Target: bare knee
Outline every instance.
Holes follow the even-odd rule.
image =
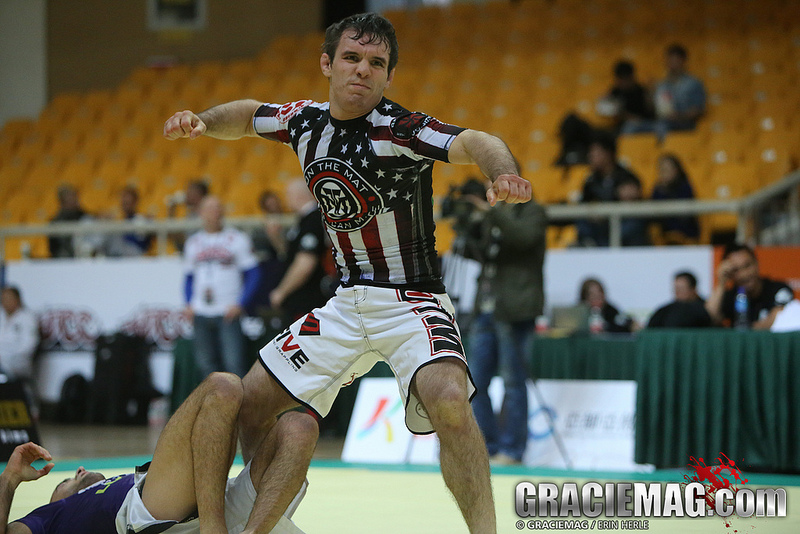
[[[315,418],[307,413],[292,411],[284,414],[279,418],[275,428],[279,446],[287,445],[300,450],[306,450],[312,453],[316,445],[319,435],[319,427]]]
[[[448,384],[437,391],[430,393],[427,399],[422,399],[435,430],[439,433],[460,432],[470,424],[473,416],[466,393],[463,388],[455,384]]]
[[[244,391],[241,379],[237,375],[230,373],[214,372],[205,379],[204,384],[207,389],[207,398],[211,398],[214,402],[218,402],[235,409],[237,411],[241,408],[244,397]]]

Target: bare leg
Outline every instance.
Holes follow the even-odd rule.
[[[267,534],[272,530],[302,487],[316,445],[319,432],[316,420],[308,414],[297,412],[288,412],[281,416],[253,458],[250,472],[253,483],[259,493],[243,534]]]
[[[242,448],[242,455],[245,463],[251,460],[274,425],[279,414],[298,405],[262,366],[261,362],[256,361],[242,381],[244,392],[244,396],[239,421],[240,441]]]
[[[490,477],[490,469],[486,447],[468,401],[466,368],[463,363],[454,358],[447,358],[427,365],[418,371],[413,386],[427,412],[440,440],[440,462],[444,481],[452,493],[472,534],[496,534],[496,519]]]
[[[142,494],[143,503],[155,519],[180,521],[197,509],[201,518],[200,529],[204,534],[212,532],[222,534],[227,532],[224,515],[224,495],[228,473],[235,453],[236,423],[243,397],[241,381],[236,375],[224,373],[213,373],[197,387],[170,419],[160,435]]]

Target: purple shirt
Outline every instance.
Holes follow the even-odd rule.
[[[134,473],[113,477],[97,483],[70,497],[39,507],[18,521],[29,527],[33,534],[116,534],[116,516],[134,482]]]

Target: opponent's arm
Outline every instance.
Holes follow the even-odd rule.
[[[487,192],[487,199],[493,207],[497,201],[503,201],[511,203],[528,202],[531,197],[531,186],[528,181],[520,177],[519,165],[505,143],[498,138],[487,133],[475,130],[464,130],[455,138],[448,151],[448,158],[451,163],[460,164],[477,164],[481,170],[492,182],[492,186]]]
[[[165,122],[163,133],[164,137],[171,140],[187,137],[193,139],[203,135],[219,139],[232,140],[248,136],[257,136],[253,128],[252,120],[255,112],[261,104],[254,100],[237,100],[210,108],[198,114],[188,110],[177,112]]]
[[[30,530],[25,524],[15,522],[8,526],[9,512],[16,489],[21,482],[36,480],[50,472],[54,465],[51,461],[39,470],[33,468],[31,464],[38,459],[51,460],[51,456],[47,450],[42,447],[31,442],[16,447],[0,477],[0,534],[30,534]]]

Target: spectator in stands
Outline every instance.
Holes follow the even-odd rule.
[[[607,301],[605,291],[601,282],[595,278],[586,278],[581,285],[579,295],[579,303],[588,307],[590,311],[590,330],[594,332],[626,333],[635,331],[639,327],[631,317],[621,312]]]
[[[105,243],[105,249],[106,255],[114,257],[123,257],[140,256],[146,253],[150,247],[153,239],[153,234],[137,233],[119,234],[110,236]],[[150,220],[138,212],[139,193],[135,186],[127,185],[120,193],[120,209],[123,220],[130,222],[144,222]]]
[[[40,340],[38,322],[36,315],[23,305],[20,290],[13,286],[5,286],[0,294],[0,304],[2,308],[0,312],[0,371],[11,379],[29,380],[33,378],[33,359]]]
[[[93,219],[80,205],[77,188],[69,184],[64,184],[58,187],[57,193],[59,204],[59,212],[51,219],[51,223],[66,222],[89,221]],[[50,256],[54,258],[73,258],[78,251],[83,255],[84,250],[75,250],[85,248],[92,244],[92,241],[88,241],[84,238],[75,238],[72,236],[53,236],[49,238],[49,244]]]
[[[178,212],[178,208],[182,203],[185,207],[185,218],[198,218],[201,201],[209,194],[208,184],[204,181],[200,179],[190,182],[187,186],[185,192],[179,192],[169,197],[167,201],[168,207],[168,218],[175,218]],[[187,233],[172,233],[169,237],[178,251],[182,253],[187,237]]]
[[[641,217],[629,217],[621,219],[621,237],[623,246],[647,246],[651,244],[648,233],[649,220]],[[642,200],[642,191],[641,184],[635,176],[623,176],[619,182],[616,189],[616,194],[619,201],[624,202],[634,202]]]
[[[476,231],[475,246],[481,266],[475,309],[476,316],[471,325],[469,363],[476,389],[473,410],[486,442],[491,462],[495,464],[521,464],[528,440],[528,411],[526,382],[536,317],[542,314],[544,301],[543,276],[547,222],[544,208],[533,200],[525,204],[507,204],[491,207],[484,197],[473,195],[468,197],[472,202]],[[495,376],[502,376],[505,392],[502,408],[504,416],[499,418],[493,411],[488,392],[490,381]]]
[[[658,178],[652,193],[652,200],[687,200],[695,198],[694,192],[685,169],[678,157],[672,154],[663,154],[658,161]],[[653,220],[660,232],[660,239],[667,245],[697,244],[700,234],[698,221],[696,216],[678,217],[673,216]]]
[[[697,278],[690,272],[684,271],[676,274],[673,282],[674,296],[674,301],[656,310],[649,320],[648,328],[681,328],[708,327],[712,325],[711,319],[705,307],[705,302],[697,292]]]
[[[330,254],[331,247],[324,227],[320,210],[304,179],[300,178],[291,182],[287,190],[290,206],[298,217],[297,222],[287,230],[286,237],[285,273],[277,286],[270,293],[269,298],[272,308],[281,310],[285,327],[313,309],[324,305],[331,294],[323,290],[323,284],[326,274],[324,267],[325,256]]]
[[[620,165],[616,158],[616,141],[613,135],[605,132],[597,132],[589,150],[589,161],[591,173],[585,180],[583,188],[581,202],[606,202],[619,200],[618,191],[618,186],[625,181],[634,181],[640,184],[638,177]],[[578,234],[577,246],[609,246],[609,226],[607,220],[580,220],[577,222]]]
[[[646,88],[636,79],[634,64],[626,60],[620,60],[613,67],[614,82],[607,95],[598,102],[596,107],[599,114],[614,119],[614,130],[618,132],[622,131],[626,123],[631,122],[636,123],[647,120],[651,120],[655,117],[651,99]]]
[[[672,44],[665,51],[665,64],[667,72],[666,78],[657,84],[654,93],[655,120],[628,121],[623,128],[622,133],[655,132],[661,141],[670,131],[694,130],[697,120],[705,113],[706,93],[703,83],[697,78],[689,74],[686,69],[688,54],[685,48],[679,44]]]
[[[246,370],[244,355],[244,340],[240,319],[245,307],[249,305],[258,289],[260,274],[249,236],[239,230],[224,226],[224,213],[222,203],[217,197],[207,196],[202,201],[199,209],[204,228],[190,236],[186,243],[184,254],[186,278],[185,283],[186,315],[194,320],[194,353],[197,366],[202,378],[213,372],[222,370],[243,376]]]
[[[757,258],[754,252],[750,247],[740,244],[728,245],[717,270],[717,283],[706,303],[706,308],[715,324],[739,328],[750,328],[756,330],[770,329],[776,315],[794,298],[793,291],[786,283],[760,276]]]

